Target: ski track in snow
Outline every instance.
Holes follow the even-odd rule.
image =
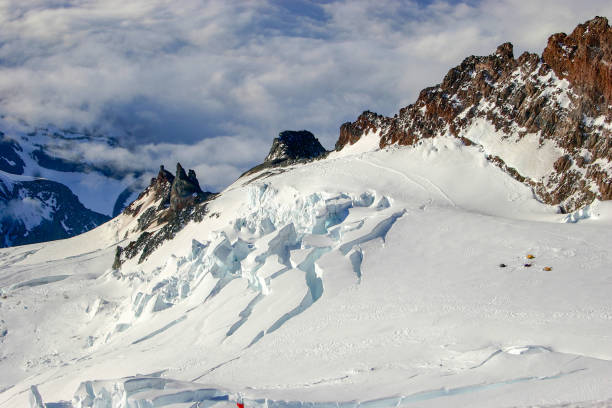
[[[12,289],[17,289],[25,287],[32,287],[57,282],[66,279],[71,275],[58,275],[56,276],[48,276],[40,278],[30,280],[13,285]]]
[[[412,183],[418,186],[426,192],[431,193],[431,190],[429,190],[421,184],[417,182],[406,174],[398,170],[379,164],[373,162],[359,157],[358,160],[362,162],[377,168],[396,174],[402,177]],[[457,207],[455,203],[441,188],[428,179],[419,175],[413,174],[413,175],[426,182],[445,200],[453,207]]]

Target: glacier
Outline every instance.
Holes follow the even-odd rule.
[[[0,407],[198,407],[219,406],[273,407],[518,406],[605,406],[612,398],[612,356],[609,345],[612,310],[609,303],[612,209],[605,201],[568,216],[535,200],[531,190],[488,162],[481,146],[463,146],[451,137],[426,140],[414,147],[375,149],[375,134],[321,160],[251,173],[240,178],[209,203],[203,221],[192,222],[139,263],[137,257],[125,261],[119,270],[111,268],[116,247],[133,239],[138,220],[126,213],[91,231],[69,239],[0,250]],[[159,205],[146,196],[142,207]],[[525,267],[527,253],[536,257]]]

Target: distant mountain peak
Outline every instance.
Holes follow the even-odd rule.
[[[66,238],[83,233],[109,220],[110,217],[85,208],[76,195],[67,187],[60,183],[49,180],[11,174],[0,171],[0,248]]]

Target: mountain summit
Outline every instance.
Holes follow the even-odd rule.
[[[312,133],[306,130],[296,131],[286,130],[279,133],[278,137],[274,138],[269,152],[263,162],[242,174],[240,178],[266,169],[268,170],[279,167],[284,167],[307,162],[324,158],[328,152],[326,150]]]
[[[576,28],[569,36],[562,33],[551,36],[542,56],[526,52],[514,59],[512,43],[503,44],[490,56],[471,56],[449,71],[440,84],[421,91],[416,102],[402,109],[392,118],[365,111],[356,121],[343,124],[335,148],[339,151],[371,132],[377,135],[380,148],[395,144],[413,146],[428,138],[452,136],[469,145],[480,145],[488,154],[489,161],[532,188],[542,201],[559,207],[562,212],[575,210],[597,199],[612,200],[612,31],[605,17],[597,17]]]

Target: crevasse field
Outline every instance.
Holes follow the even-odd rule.
[[[372,134],[326,159],[240,178],[211,203],[205,221],[190,224],[141,264],[129,260],[119,271],[110,270],[116,247],[134,239],[135,218],[122,215],[96,229],[72,239],[0,250],[0,407],[98,407],[186,407],[233,406],[242,399],[248,407],[410,407],[612,406],[612,206],[599,201],[575,214],[563,215],[537,201],[530,190],[488,162],[483,147],[462,145],[458,139],[442,137],[423,141],[416,147],[378,150],[378,135]],[[539,162],[521,157],[522,166]],[[520,154],[545,154],[530,148]],[[156,204],[144,196],[145,207]]]

